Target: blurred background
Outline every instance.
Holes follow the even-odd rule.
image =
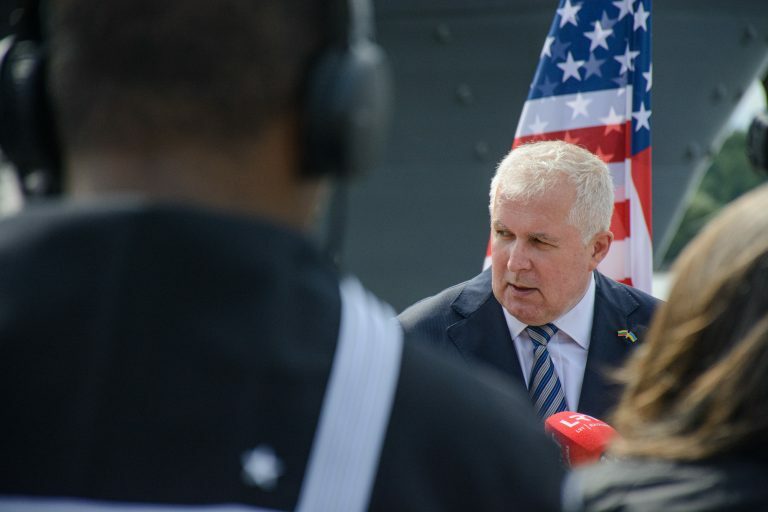
[[[558,4],[557,0],[374,0],[378,40],[387,52],[394,72],[395,102],[389,143],[380,167],[350,185],[346,202],[346,222],[341,263],[343,270],[357,274],[365,284],[399,311],[413,302],[480,272],[488,238],[488,187],[497,162],[509,150],[541,49]],[[669,264],[693,235],[722,206],[768,178],[748,163],[746,130],[757,113],[765,111],[768,62],[768,6],[765,0],[656,0],[652,9],[653,79],[652,97],[654,293],[664,298]],[[0,172],[0,213],[17,209],[21,201],[12,176],[5,167]],[[17,0],[0,0],[2,13],[12,13]],[[0,31],[7,34],[10,15],[5,15]]]

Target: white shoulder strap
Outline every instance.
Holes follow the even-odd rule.
[[[297,508],[297,512],[318,511],[363,511],[367,509],[378,465],[381,447],[385,436],[398,379],[403,344],[402,331],[393,310],[380,302],[363,288],[357,280],[347,279],[341,285],[342,308],[339,340],[318,426]]]

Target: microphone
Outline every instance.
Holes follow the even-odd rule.
[[[545,431],[550,434],[561,449],[561,458],[566,467],[572,467],[601,460],[611,439],[616,435],[616,431],[608,424],[600,420],[585,414],[571,411],[566,411],[550,415],[545,422]]]

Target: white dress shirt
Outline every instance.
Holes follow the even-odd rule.
[[[559,329],[549,342],[547,347],[565,394],[569,410],[577,411],[587,358],[594,314],[595,290],[595,280],[592,274],[586,293],[574,307],[552,323]],[[511,336],[514,342],[527,387],[533,362],[533,344],[525,329],[528,325],[521,322],[511,315],[502,307]]]

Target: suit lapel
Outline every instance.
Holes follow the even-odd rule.
[[[595,272],[596,285],[595,308],[589,350],[578,408],[580,412],[603,418],[616,403],[621,388],[611,377],[611,372],[620,366],[635,347],[633,343],[617,334],[619,330],[626,329],[637,333],[641,326],[633,325],[630,316],[639,306],[638,302],[621,287],[598,272]]]
[[[460,319],[447,327],[447,334],[463,357],[468,360],[480,361],[497,369],[524,385],[523,375],[520,368],[518,356],[513,343],[500,305],[493,295],[491,284],[491,271],[488,269],[467,283],[467,284],[451,306]]]
[[[647,326],[636,325],[632,320],[632,314],[640,304],[622,287],[595,271],[596,288],[595,307],[588,357],[577,411],[603,418],[615,404],[622,388],[611,377],[610,373],[621,365],[637,345],[618,335],[618,330],[627,329],[642,337]],[[451,306],[459,320],[447,327],[447,335],[464,359],[481,362],[503,372],[525,388],[525,383],[518,356],[500,305],[492,293],[490,268],[468,282]]]

